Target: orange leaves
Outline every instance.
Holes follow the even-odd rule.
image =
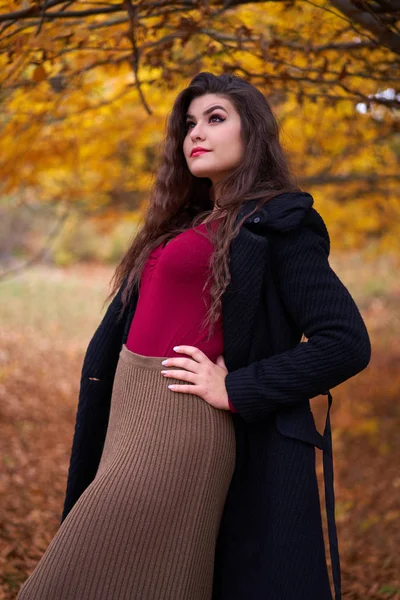
[[[32,75],[32,79],[37,82],[43,81],[47,76],[46,70],[45,70],[44,66],[40,64],[35,68]]]

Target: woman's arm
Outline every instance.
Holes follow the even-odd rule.
[[[230,400],[242,418],[249,423],[265,418],[280,408],[307,400],[336,386],[367,367],[371,356],[371,347],[368,333],[359,311],[349,292],[329,265],[329,238],[322,217],[313,209],[308,223],[293,231],[271,234],[271,258],[277,286],[284,305],[299,329],[308,338],[308,342],[301,342],[292,349],[255,362],[247,366],[228,373],[225,382]]]

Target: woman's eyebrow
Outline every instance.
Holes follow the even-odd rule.
[[[206,115],[210,113],[214,110],[217,109],[221,109],[227,112],[227,110],[222,106],[218,105],[214,105],[203,112],[203,115]],[[195,118],[194,116],[188,113],[186,114],[186,118]]]

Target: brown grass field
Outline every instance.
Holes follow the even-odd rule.
[[[1,512],[0,519],[0,600],[11,600],[43,554],[59,526],[64,497],[69,457],[75,420],[81,365],[88,342],[104,313],[101,309],[113,271],[110,267],[84,265],[63,269],[39,266],[2,282],[0,370],[0,446],[2,474],[0,481]],[[400,282],[395,264],[386,257],[369,264],[358,254],[331,259],[331,264],[354,297],[362,313],[371,336],[373,351],[369,368],[332,390],[334,402],[332,412],[337,520],[342,567],[343,597],[354,600],[400,598],[400,399]],[[323,426],[327,397],[319,396],[311,401],[319,430]],[[322,467],[320,453],[317,449],[317,469],[321,484]],[[324,488],[320,485],[322,504]]]

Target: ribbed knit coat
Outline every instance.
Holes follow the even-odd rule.
[[[333,478],[329,410],[324,435],[316,430],[309,399],[327,392],[330,404],[332,398],[329,390],[363,370],[370,362],[371,350],[369,335],[355,302],[329,264],[330,239],[323,219],[313,207],[313,198],[307,192],[280,194],[247,218],[230,247],[230,283],[222,298],[225,361],[228,371],[225,382],[229,397],[238,412],[232,414],[236,432],[237,454],[236,466],[226,501],[216,546],[213,600],[332,600],[326,562],[319,497],[315,468],[315,446],[323,450],[329,536],[336,600],[341,599],[339,558],[334,517]],[[94,477],[100,460],[106,434],[114,376],[122,345],[126,340],[137,302],[136,294],[119,324],[115,319],[121,308],[121,295],[124,282],[108,308],[87,349],[82,368],[79,399],[62,521]],[[244,202],[238,220],[255,208],[255,200]],[[301,341],[303,333],[308,341]]]

